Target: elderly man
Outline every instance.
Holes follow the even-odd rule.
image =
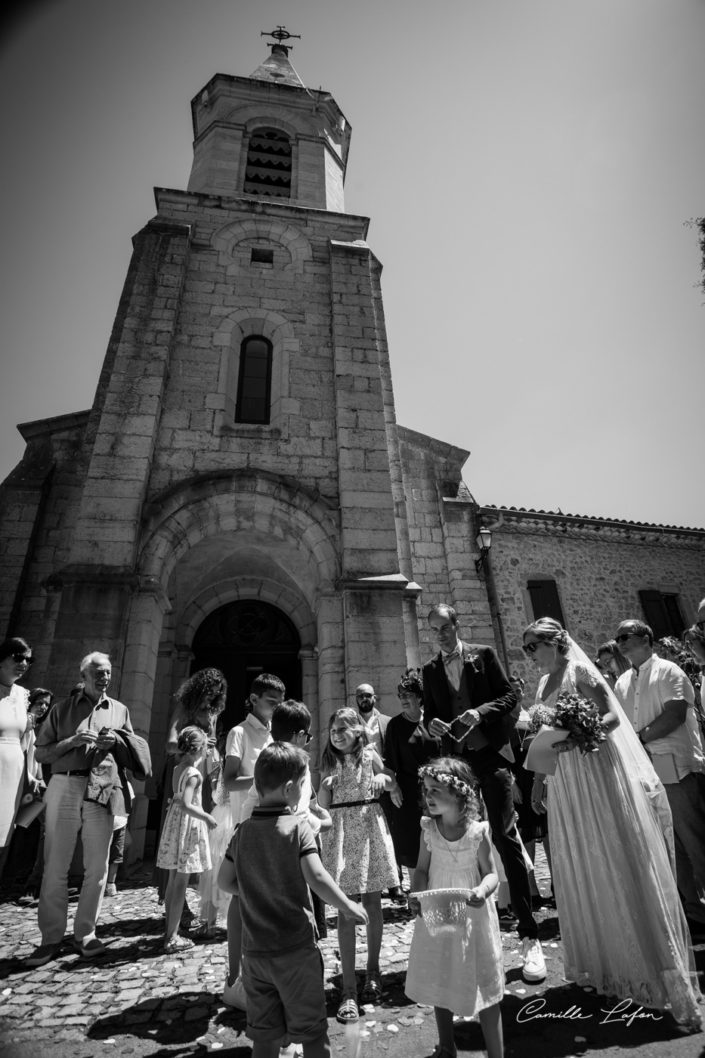
[[[39,903],[38,922],[43,941],[26,960],[29,966],[41,966],[56,957],[62,945],[67,924],[68,902],[68,873],[78,835],[82,835],[84,876],[74,920],[73,948],[85,958],[101,957],[107,950],[95,935],[108,869],[108,858],[115,814],[124,808],[123,789],[125,785],[123,769],[129,767],[137,777],[145,777],[150,771],[149,753],[145,741],[134,734],[127,707],[106,694],[111,677],[111,661],[105,653],[93,652],[84,657],[80,667],[83,684],[50,711],[37,737],[36,756],[40,763],[51,765],[51,776],[46,795],[45,865]]]
[[[648,625],[638,619],[627,619],[620,624],[614,638],[632,666],[616,680],[615,692],[665,787],[673,818],[678,886],[692,933],[701,936],[705,933],[705,774],[705,760],[694,708],[694,692],[690,680],[677,665],[653,653],[653,631]]]
[[[488,646],[464,643],[459,639],[457,613],[449,604],[437,604],[428,614],[429,626],[439,643],[440,652],[423,667],[424,715],[429,733],[440,740],[444,753],[464,756],[475,775],[485,804],[494,843],[501,857],[509,886],[512,908],[518,919],[518,931],[522,942],[523,976],[526,981],[535,983],[546,979],[546,967],[532,910],[529,878],[517,829],[509,764],[515,761],[510,744],[516,721],[512,715],[517,703],[517,697],[494,650]]]

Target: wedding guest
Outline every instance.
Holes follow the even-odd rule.
[[[172,779],[176,761],[178,735],[185,727],[196,726],[206,733],[208,741],[207,748],[200,765],[203,779],[202,797],[204,810],[210,812],[213,807],[213,787],[221,774],[222,762],[216,740],[216,722],[226,705],[227,683],[221,671],[214,668],[204,668],[193,674],[180,685],[174,696],[174,706],[169,722],[166,747],[166,759],[161,783],[162,803],[160,831],[163,827],[172,788]],[[168,879],[168,872],[155,867],[154,876],[160,902],[164,900]],[[185,898],[181,924],[185,928],[189,927],[195,918]]]
[[[518,932],[522,941],[523,977],[529,982],[543,981],[546,975],[545,959],[538,938],[538,927],[532,913],[529,878],[515,821],[510,766],[515,760],[510,744],[515,721],[510,715],[516,706],[516,695],[492,647],[462,642],[459,637],[457,614],[453,607],[443,603],[433,606],[428,615],[429,626],[439,642],[440,652],[423,667],[425,714],[429,733],[440,739],[444,755],[464,756],[477,779],[487,812],[494,844],[502,860],[510,891],[512,908],[518,919]]]
[[[146,742],[134,733],[127,706],[106,694],[113,673],[110,658],[102,652],[91,652],[81,661],[83,689],[55,705],[42,726],[36,745],[37,760],[52,765],[52,775],[46,794],[45,864],[38,913],[42,942],[26,960],[27,966],[42,966],[57,956],[63,943],[68,913],[68,873],[78,834],[82,836],[84,875],[73,923],[73,948],[85,958],[96,958],[106,955],[107,947],[95,936],[108,870],[108,858],[113,829],[113,818],[124,804],[118,769],[130,768],[138,779],[149,776],[151,766]]]
[[[511,766],[515,785],[514,798],[518,821],[519,834],[529,859],[535,864],[537,840],[542,843],[550,873],[550,847],[546,814],[534,812],[531,801],[534,774],[523,766],[534,736],[530,727],[530,713],[525,707],[524,697],[525,681],[517,675],[512,675],[509,679],[517,697],[517,718],[514,738],[511,743],[516,762]],[[508,885],[504,881],[498,889],[498,911],[502,925],[514,927],[517,920],[510,907],[503,907],[507,903]],[[533,907],[544,905],[555,907],[555,900],[552,894],[542,898],[536,880],[533,868],[528,875]]]
[[[23,792],[25,771],[25,754],[28,748],[32,725],[28,719],[28,690],[19,686],[18,681],[25,677],[33,661],[32,649],[24,638],[13,637],[0,644],[0,876],[8,856],[13,833],[15,820]]]
[[[601,644],[597,650],[597,665],[609,686],[613,689],[619,677],[630,668],[630,663],[621,651],[616,641],[612,639]]]
[[[355,697],[358,714],[364,727],[369,745],[377,752],[381,759],[385,761],[387,731],[391,718],[377,708],[377,697],[373,685],[364,682],[356,688]],[[406,898],[402,888],[402,870],[401,863],[397,862],[399,884],[391,886],[388,891],[389,898],[399,906],[406,906]],[[393,806],[388,794],[383,793],[380,798],[380,803],[391,831],[391,817]]]
[[[671,1010],[677,1021],[692,1029],[700,1028],[699,992],[685,918],[679,901],[666,834],[669,816],[664,790],[615,697],[596,667],[556,620],[544,617],[526,627],[522,647],[542,674],[535,701],[548,710],[555,710],[562,695],[573,694],[594,705],[601,718],[600,741],[594,752],[580,753],[581,741],[574,735],[556,744],[557,768],[548,785],[547,802],[551,839],[553,879],[564,950],[564,975],[568,980],[647,1007]],[[536,811],[546,810],[545,775],[536,774],[533,795]]]
[[[705,759],[694,707],[694,692],[690,680],[678,666],[654,653],[652,628],[640,620],[628,619],[620,624],[615,637],[631,664],[631,669],[619,678],[615,692],[637,736],[651,758],[655,770],[665,787],[673,819],[678,884],[692,933],[702,936],[705,932]]]
[[[423,687],[420,669],[408,669],[398,683],[398,696],[402,709],[401,713],[390,719],[387,727],[384,764],[394,773],[401,792],[402,801],[399,807],[392,804],[387,816],[394,846],[397,863],[410,869],[415,868],[418,860],[421,833],[420,824],[422,812],[418,773],[419,768],[438,754],[438,741],[430,736],[424,724],[423,713]]]

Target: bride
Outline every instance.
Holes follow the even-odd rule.
[[[543,775],[535,774],[531,806],[539,812],[548,810],[554,887],[564,949],[565,977],[582,985],[593,985],[599,993],[631,1000],[646,1007],[671,1010],[675,1019],[693,1029],[701,1029],[700,997],[688,931],[675,884],[672,825],[665,792],[620,706],[595,666],[556,620],[544,617],[526,627],[522,648],[543,673],[535,702],[551,711],[561,693],[576,693],[592,701],[598,708],[607,737],[596,752],[583,754],[572,737],[555,745],[559,764],[547,785]]]

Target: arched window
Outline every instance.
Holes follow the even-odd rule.
[[[274,128],[261,127],[254,130],[250,136],[243,193],[289,199],[291,191],[292,154],[290,141],[284,133]]]
[[[235,421],[240,423],[269,424],[270,418],[272,360],[272,343],[260,335],[245,338],[241,345]]]

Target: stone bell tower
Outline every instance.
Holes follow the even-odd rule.
[[[37,649],[43,682],[61,694],[75,683],[78,660],[90,649],[107,650],[115,662],[112,692],[130,705],[137,728],[149,733],[158,770],[173,691],[195,667],[222,666],[233,692],[228,719],[237,722],[252,676],[263,669],[281,674],[290,692],[308,702],[316,729],[336,707],[351,703],[356,684],[370,681],[393,711],[399,673],[417,657],[418,637],[407,519],[380,284],[381,267],[366,242],[368,219],[344,212],[344,183],[351,127],[330,93],[308,90],[290,63],[287,32],[279,27],[269,57],[248,77],[216,74],[193,100],[194,158],[187,190],[155,188],[157,213],[134,238],[134,250],[91,410],[24,426],[28,452],[13,477],[23,501],[21,530],[14,528],[17,575],[5,572],[8,608]]]

